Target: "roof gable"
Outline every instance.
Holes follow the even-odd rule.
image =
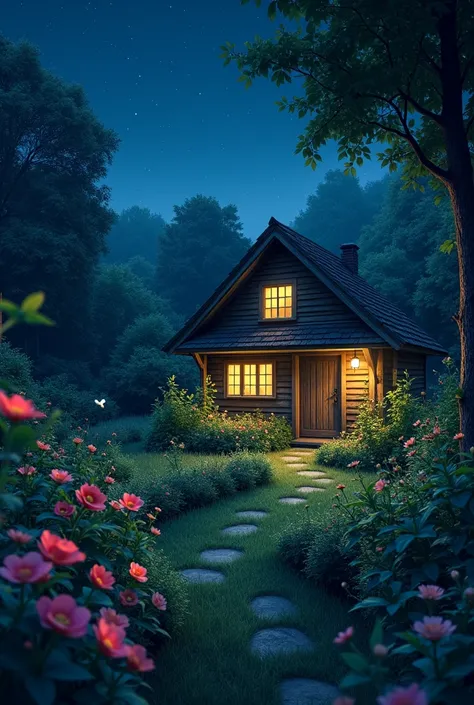
[[[279,222],[272,217],[266,229],[238,264],[210,297],[186,323],[183,327],[165,346],[164,351],[172,352],[178,349],[192,351],[200,348],[192,346],[198,344],[203,325],[213,317],[239,288],[255,269],[262,256],[273,241],[277,240],[305,265],[310,271],[374,333],[372,344],[380,341],[396,349],[405,346],[412,346],[424,349],[432,354],[442,354],[446,351],[397,308],[359,276],[350,271],[338,256]],[[252,345],[252,337],[242,331],[246,341]],[[244,344],[242,339],[233,342],[237,347]],[[370,344],[370,335],[366,339],[366,345]],[[205,335],[201,342],[205,348]],[[280,343],[284,345],[284,334]]]

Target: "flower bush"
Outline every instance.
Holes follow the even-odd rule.
[[[54,415],[44,424],[45,415],[23,396],[0,391],[1,472],[0,477],[1,530],[0,537],[0,664],[2,691],[19,702],[46,705],[69,702],[111,703],[133,705],[147,703],[138,692],[144,687],[142,675],[155,667],[142,642],[154,645],[167,636],[159,621],[167,605],[167,596],[159,593],[149,578],[147,565],[156,543],[154,519],[146,519],[141,498],[124,492],[119,503],[109,502],[106,477],[113,478],[114,469],[107,449],[101,450],[78,436],[66,447],[58,446],[51,432]]]
[[[265,452],[281,450],[290,446],[292,439],[292,430],[287,421],[272,414],[266,415],[260,412],[230,415],[225,411],[221,413],[215,403],[215,388],[209,378],[206,383],[206,394],[199,387],[195,394],[189,394],[187,390],[180,389],[172,376],[169,381],[162,401],[155,404],[152,422],[152,429],[147,440],[146,447],[147,451],[160,451],[168,449],[171,440],[184,443],[189,452],[208,453],[230,453],[243,450],[255,452]]]
[[[417,421],[413,425],[417,433],[403,441],[399,455],[379,469],[379,480],[368,484],[359,473],[360,489],[352,497],[344,488],[336,500],[340,510],[347,520],[350,546],[358,553],[353,565],[360,571],[357,608],[378,616],[369,645],[369,655],[354,645],[351,633],[335,642],[351,644],[351,650],[343,653],[342,657],[351,670],[341,685],[346,688],[372,683],[385,693],[376,700],[381,705],[426,705],[430,703],[469,703],[474,699],[474,448],[468,453],[459,452],[462,434],[449,432],[436,421]],[[417,460],[417,456],[425,459],[421,471]]]

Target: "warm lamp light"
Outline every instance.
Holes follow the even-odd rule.
[[[353,369],[358,369],[360,366],[360,360],[357,355],[356,352],[357,351],[354,351],[354,355],[350,362],[352,370]]]

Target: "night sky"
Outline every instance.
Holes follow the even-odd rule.
[[[223,67],[219,46],[230,40],[240,47],[257,34],[272,37],[277,25],[266,18],[266,9],[240,5],[240,0],[14,0],[0,2],[0,32],[12,40],[28,39],[40,49],[43,66],[67,81],[83,85],[97,118],[120,134],[121,144],[106,182],[112,187],[112,206],[118,210],[137,204],[171,219],[173,206],[198,193],[216,197],[222,205],[236,203],[247,236],[253,239],[265,228],[271,214],[286,223],[295,217],[328,169],[340,167],[333,144],[323,151],[324,162],[315,172],[304,166],[303,157],[294,154],[297,137],[303,130],[303,122],[279,111],[275,105],[279,92],[273,84],[261,78],[247,91],[239,81],[236,66]],[[382,176],[377,163],[369,164],[358,174],[362,183]],[[287,86],[279,93],[290,96],[293,88]]]

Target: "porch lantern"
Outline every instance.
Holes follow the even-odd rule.
[[[356,352],[357,351],[354,351],[354,355],[350,362],[352,370],[353,369],[358,369],[360,366],[360,360],[357,355]]]

